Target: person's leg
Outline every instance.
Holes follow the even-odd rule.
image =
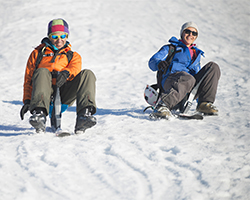
[[[61,100],[63,104],[72,105],[76,99],[77,113],[78,114],[84,109],[87,107],[92,107],[93,109],[90,114],[94,114],[96,112],[95,91],[96,93],[95,84],[96,78],[94,74],[91,70],[83,70],[71,81],[67,82],[60,88]]]
[[[161,99],[167,107],[171,110],[188,94],[192,89],[195,83],[195,78],[191,75],[185,72],[176,72],[178,73],[171,74],[166,80],[164,84],[164,90],[167,91],[162,93]]]
[[[195,78],[191,75],[185,72],[179,72],[169,75],[165,82],[163,87],[165,91],[162,93],[160,98],[154,110],[150,115],[151,118],[161,118],[170,119],[172,116],[171,109],[176,109],[176,105],[183,100],[184,97],[190,92],[193,87],[195,83]]]
[[[61,87],[61,100],[63,104],[67,104],[69,105],[73,103],[76,98],[77,110],[77,116],[75,128],[75,134],[84,133],[86,129],[90,128],[96,124],[96,118],[91,115],[95,114],[96,110],[95,93],[95,84],[96,78],[94,74],[91,70],[83,70],[71,81],[66,83],[66,84]]]
[[[203,80],[197,92],[196,98],[199,98],[199,102],[209,102],[214,103],[217,91],[218,84],[220,77],[220,70],[219,66],[215,63],[213,62],[209,62],[194,76],[197,82],[201,79],[208,68],[211,68],[207,75],[206,76]]]
[[[41,133],[39,132],[44,132],[46,127],[46,116],[48,115],[49,111],[50,101],[51,95],[53,91],[52,86],[52,78],[51,74],[48,69],[44,68],[38,68],[34,73],[32,79],[32,94],[30,107],[30,111],[33,115],[29,118],[29,122],[36,130],[36,132]]]
[[[214,103],[217,91],[218,83],[220,76],[221,75],[219,66],[215,63],[214,62],[210,62],[204,66],[195,76],[197,82],[201,79],[206,72],[209,67],[210,69],[208,73],[204,78],[200,86],[199,87],[197,94],[195,98],[199,98],[198,99],[197,111],[201,112],[205,114],[213,115],[218,113],[218,109],[212,104]]]
[[[52,86],[52,78],[51,74],[49,70],[45,68],[38,68],[34,73],[32,79],[32,94],[30,106],[30,112],[32,113],[33,111],[38,109],[43,110],[45,115],[48,115],[49,111],[50,102],[51,98],[51,95],[53,91]]]

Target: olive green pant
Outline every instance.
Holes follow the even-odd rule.
[[[96,113],[95,90],[95,84],[96,78],[93,72],[90,70],[85,69],[78,74],[72,81],[67,81],[60,89],[61,102],[70,106],[76,101],[76,108],[77,114],[83,109],[90,106],[93,107],[92,114]],[[48,115],[51,101],[51,96],[53,93],[52,78],[52,74],[48,69],[44,68],[38,68],[34,73],[32,79],[33,86],[30,107],[31,112],[37,108],[44,108]]]

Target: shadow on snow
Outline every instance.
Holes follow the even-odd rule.
[[[105,115],[124,116],[131,117],[137,119],[149,120],[147,113],[143,113],[143,109],[136,109],[132,108],[124,109],[111,109],[97,108],[97,111],[95,115],[105,116]],[[32,132],[33,128],[23,128],[15,126],[8,126],[0,125],[0,136],[7,137],[12,136],[25,135],[29,135],[31,131]],[[23,105],[22,101],[14,100],[12,101],[3,101],[4,103],[8,103],[16,105]],[[76,112],[76,107],[74,106],[72,106],[67,109],[67,112]],[[7,131],[10,133],[3,133]],[[47,130],[48,126],[46,129]]]
[[[144,112],[143,114],[143,109],[136,109],[132,108],[124,109],[111,109],[97,108],[96,116],[97,115],[114,115],[118,116],[123,115],[127,115],[129,117],[144,119],[147,119],[147,115],[146,117]],[[22,101],[14,100],[12,101],[3,101],[4,103],[8,103],[16,105],[23,105]],[[68,107],[67,110],[69,112],[76,112],[76,107],[74,106],[70,106],[72,107]]]
[[[15,126],[8,126],[0,125],[0,136],[7,137],[13,136],[24,135],[30,135],[31,131],[32,133],[32,128],[23,128]],[[8,131],[7,133],[5,132]]]
[[[124,109],[113,109],[97,108],[97,110],[95,114],[96,115],[104,116],[105,115],[123,116],[124,115],[128,117],[130,117],[138,119],[148,119],[148,115],[147,113],[143,113],[143,109],[136,109],[132,108]],[[69,112],[76,112],[76,107],[74,106],[67,108],[68,113]]]

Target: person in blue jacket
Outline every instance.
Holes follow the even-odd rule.
[[[220,67],[214,62],[210,62],[201,68],[200,63],[201,56],[203,56],[204,52],[196,47],[194,43],[199,34],[197,25],[193,22],[186,22],[181,28],[179,41],[176,37],[172,37],[169,42],[176,47],[175,54],[169,66],[166,60],[169,52],[169,45],[165,45],[149,59],[149,68],[153,71],[166,70],[162,75],[161,84],[163,90],[154,110],[151,115],[158,118],[169,118],[172,116],[171,112],[186,96],[203,76],[209,67],[210,69],[201,83],[197,92],[195,99],[198,99],[197,111],[210,115],[214,115],[218,113],[218,109],[213,104],[215,100],[219,78],[220,78]]]

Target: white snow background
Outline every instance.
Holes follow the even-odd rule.
[[[244,0],[133,0],[103,0],[65,1],[0,0],[0,36],[1,40],[0,59],[0,113],[0,200],[7,200],[51,200],[177,200],[213,200],[250,199],[250,90],[250,48],[250,0]],[[21,122],[19,113],[22,106],[23,80],[27,60],[31,52],[47,34],[47,24],[51,19],[62,17],[69,23],[70,29],[69,41],[72,45],[72,50],[77,51],[82,56],[83,68],[91,69],[97,77],[97,92],[96,97],[98,108],[96,115],[98,124],[84,134],[61,138],[55,137],[54,133],[35,134],[28,122],[31,113],[25,114],[25,119]],[[151,121],[147,118],[150,112],[142,113],[143,109],[148,106],[143,97],[145,86],[156,82],[155,75],[148,67],[147,63],[150,57],[173,36],[179,37],[180,26],[184,23],[191,20],[197,23],[199,30],[199,36],[196,42],[198,47],[205,51],[205,57],[202,61],[202,65],[210,61],[216,61],[222,70],[215,104],[219,110],[219,117],[205,117],[203,121],[193,120]],[[62,115],[62,128],[73,133],[76,117],[75,104]],[[190,111],[196,110],[194,104]],[[47,125],[51,123],[48,118]]]

